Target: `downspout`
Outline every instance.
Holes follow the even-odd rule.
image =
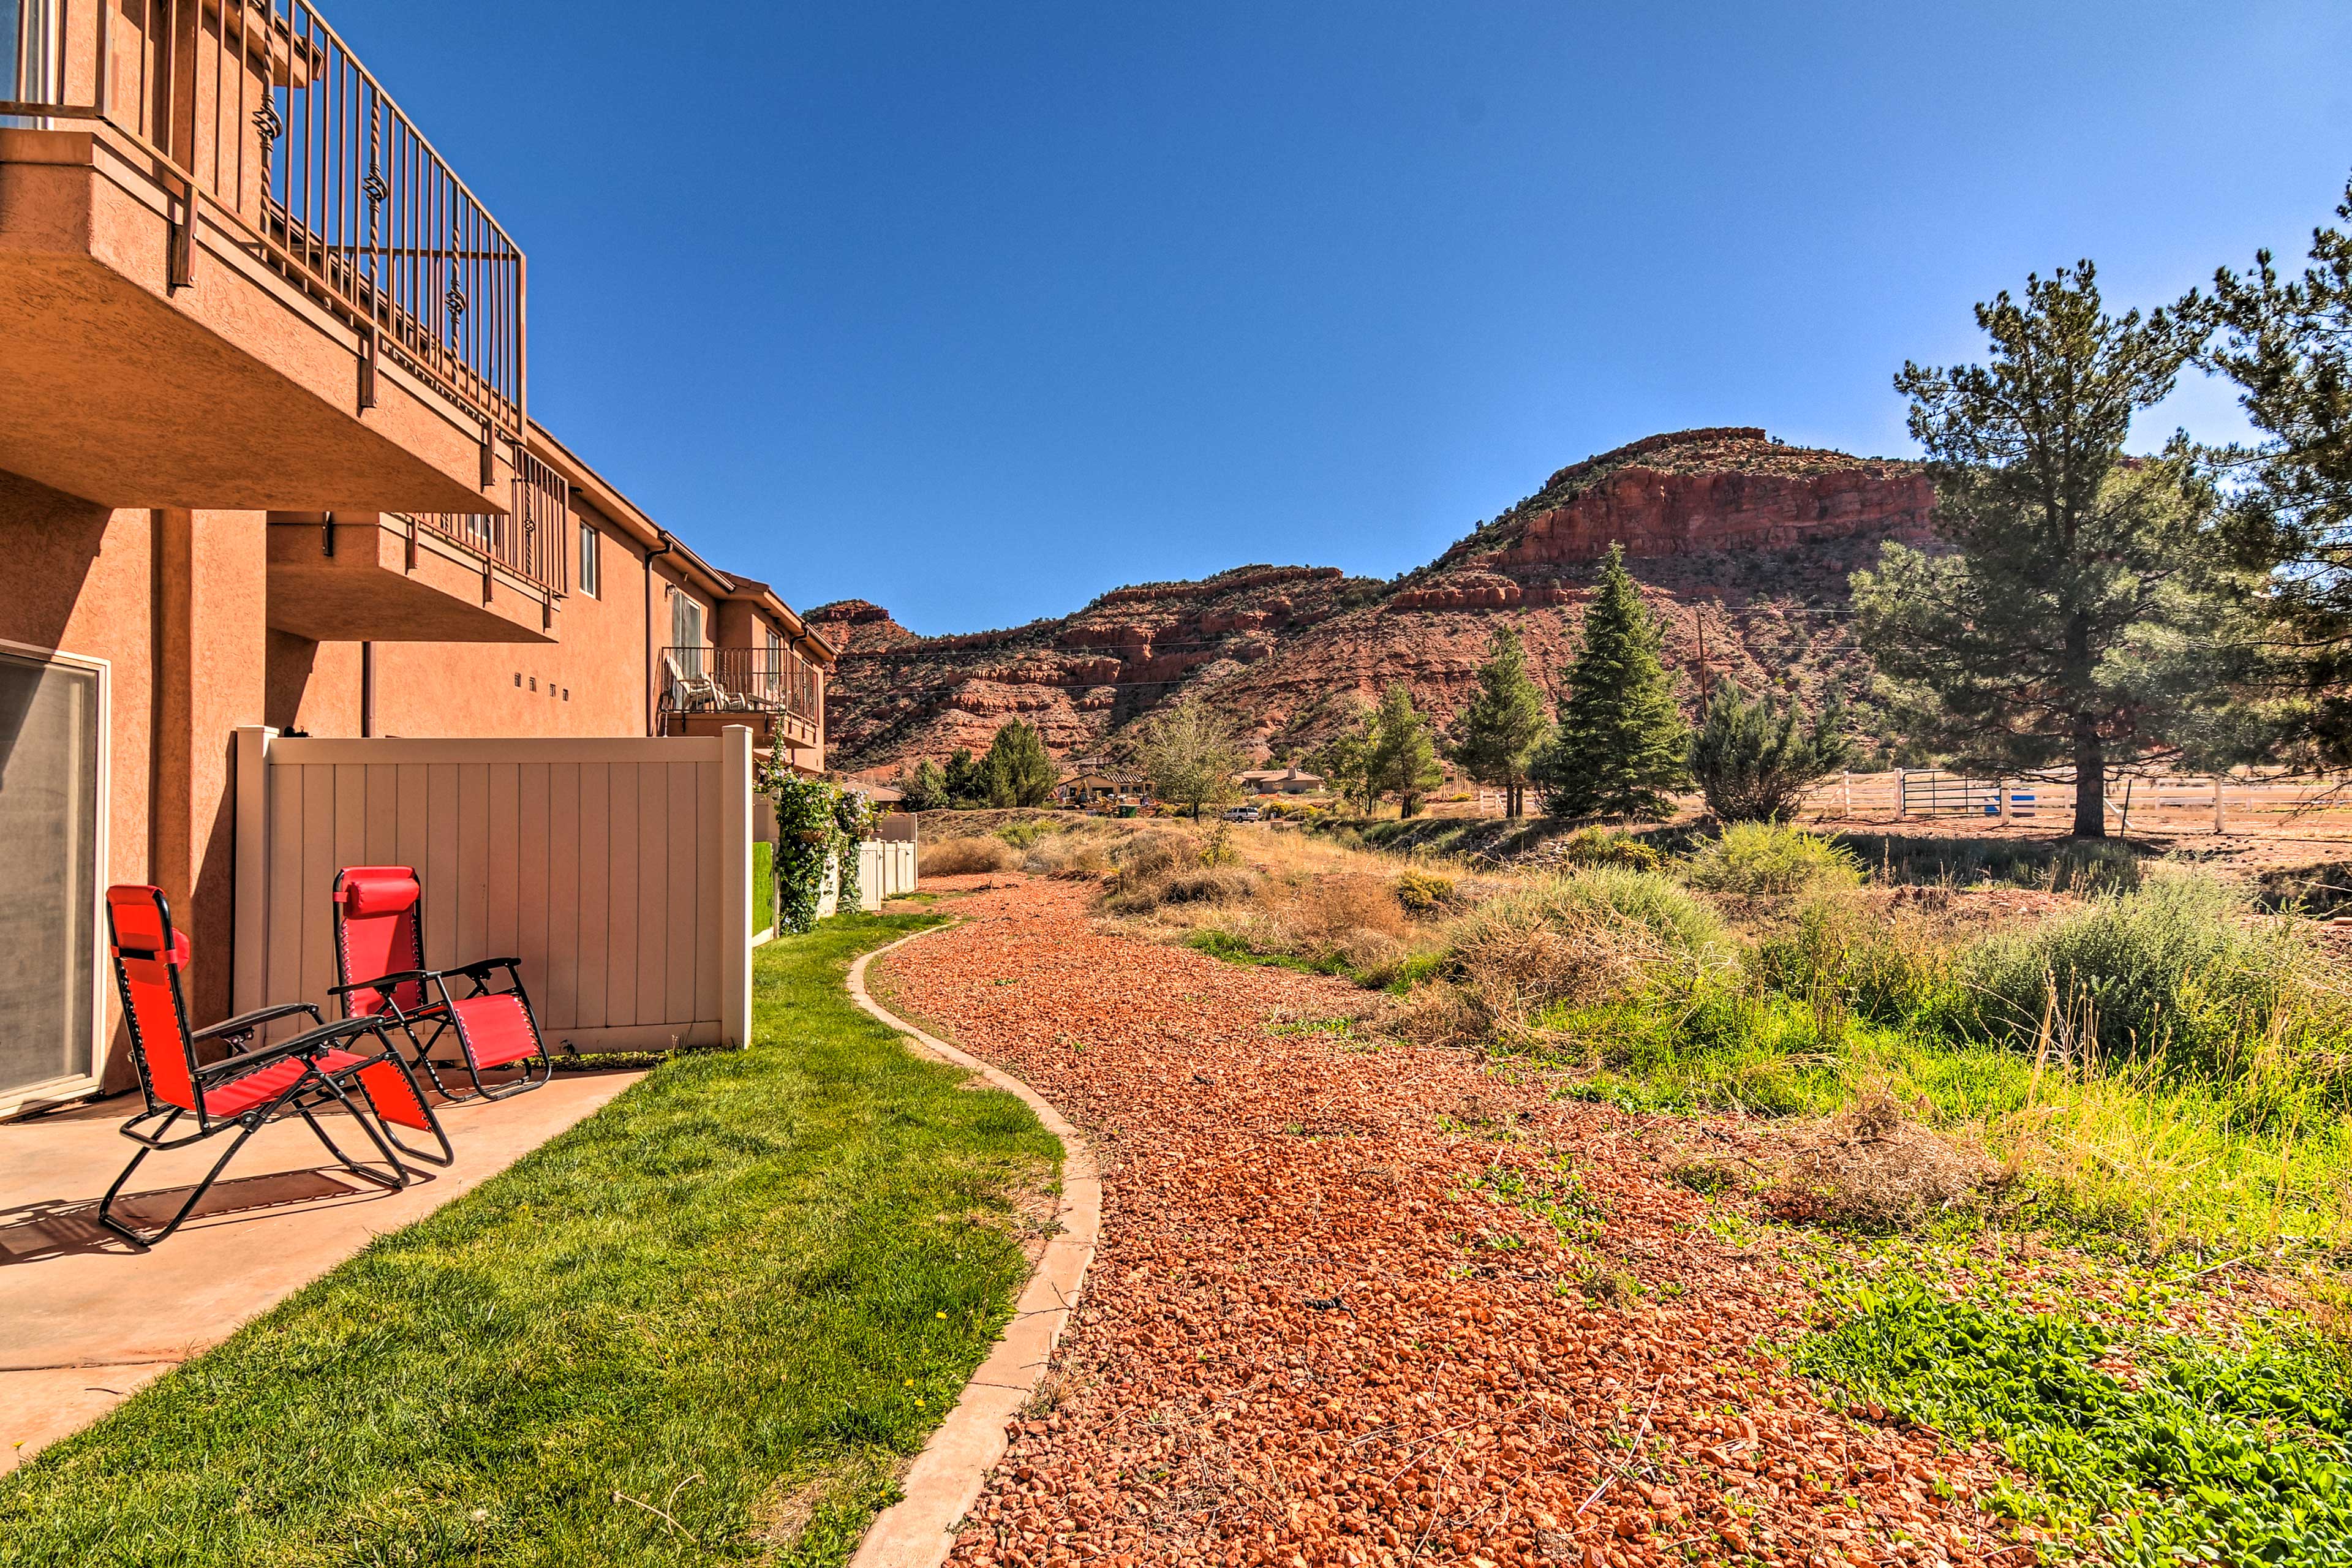
[[[654,562],[676,552],[676,541],[666,530],[656,526],[656,533],[660,542],[659,550],[649,552],[646,559],[644,626],[646,637],[646,682],[647,721],[646,734],[651,737],[658,734],[658,689],[651,604],[651,591],[655,579]]]
[[[376,679],[373,641],[362,640],[361,646],[360,714],[360,734],[362,738],[372,738],[374,733]]]

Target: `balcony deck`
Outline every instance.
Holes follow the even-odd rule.
[[[504,513],[512,456],[525,437],[522,255],[305,0],[52,0],[53,30],[0,85],[0,340],[10,343],[10,375],[0,382],[0,465],[62,491],[115,506]]]

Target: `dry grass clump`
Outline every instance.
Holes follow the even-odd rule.
[[[1845,1109],[1797,1144],[1784,1177],[1785,1206],[1806,1216],[1883,1229],[1914,1230],[1941,1215],[1969,1211],[1995,1176],[1991,1163],[1979,1152],[1906,1117],[1901,1105],[1882,1088],[1864,1091]]]
[[[990,873],[1012,869],[1022,859],[1019,852],[1003,840],[989,834],[952,838],[919,846],[918,853],[918,876],[933,877]]]
[[[1539,1015],[1559,1004],[1583,1005],[1631,994],[1685,948],[1674,923],[1568,879],[1502,895],[1450,924],[1444,983],[1417,987],[1400,1005],[1392,1025],[1401,1034],[1429,1043],[1497,1041],[1507,1045],[1539,1043],[1546,1035]]]
[[[1111,847],[1108,842],[1110,831],[1108,826],[1089,823],[1061,831],[1034,842],[1023,860],[1023,868],[1030,873],[1068,879],[1099,877],[1111,868]]]
[[[1214,842],[1187,831],[1147,828],[1108,850],[1107,858],[1115,869],[1104,907],[1111,914],[1130,917],[1150,916],[1171,906],[1218,906],[1247,901],[1259,894],[1264,879],[1254,870],[1229,863],[1209,863]]]

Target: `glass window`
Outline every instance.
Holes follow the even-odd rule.
[[[88,1076],[93,1068],[99,785],[99,674],[88,668],[0,651],[0,841],[8,844],[12,875],[0,879],[0,1095],[53,1079]]]
[[[703,641],[704,610],[701,605],[682,590],[673,593],[673,646],[678,650],[677,657],[681,669],[691,675],[701,675],[705,668],[701,652]]]
[[[599,534],[593,525],[583,520],[579,523],[579,568],[577,575],[579,591],[590,597],[600,597],[600,577]]]

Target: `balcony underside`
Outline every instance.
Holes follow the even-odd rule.
[[[268,621],[271,627],[315,641],[544,643],[557,641],[549,592],[425,530],[416,530],[412,563],[409,525],[404,519],[337,513],[331,528],[323,517],[295,520],[273,516],[268,529]]]
[[[789,748],[809,748],[818,744],[819,733],[816,724],[787,712],[700,710],[689,712],[665,711],[661,716],[662,731],[665,736],[716,736],[730,726],[745,726],[752,730],[752,746],[762,751],[780,745]]]
[[[171,228],[162,188],[96,132],[0,130],[0,344],[7,345],[0,388],[0,468],[106,506],[271,510],[338,510],[505,512],[508,489],[505,465],[482,485],[480,427],[396,366],[378,364],[374,406],[361,410],[361,337],[201,216],[194,227],[193,280],[174,290],[166,286]]]

